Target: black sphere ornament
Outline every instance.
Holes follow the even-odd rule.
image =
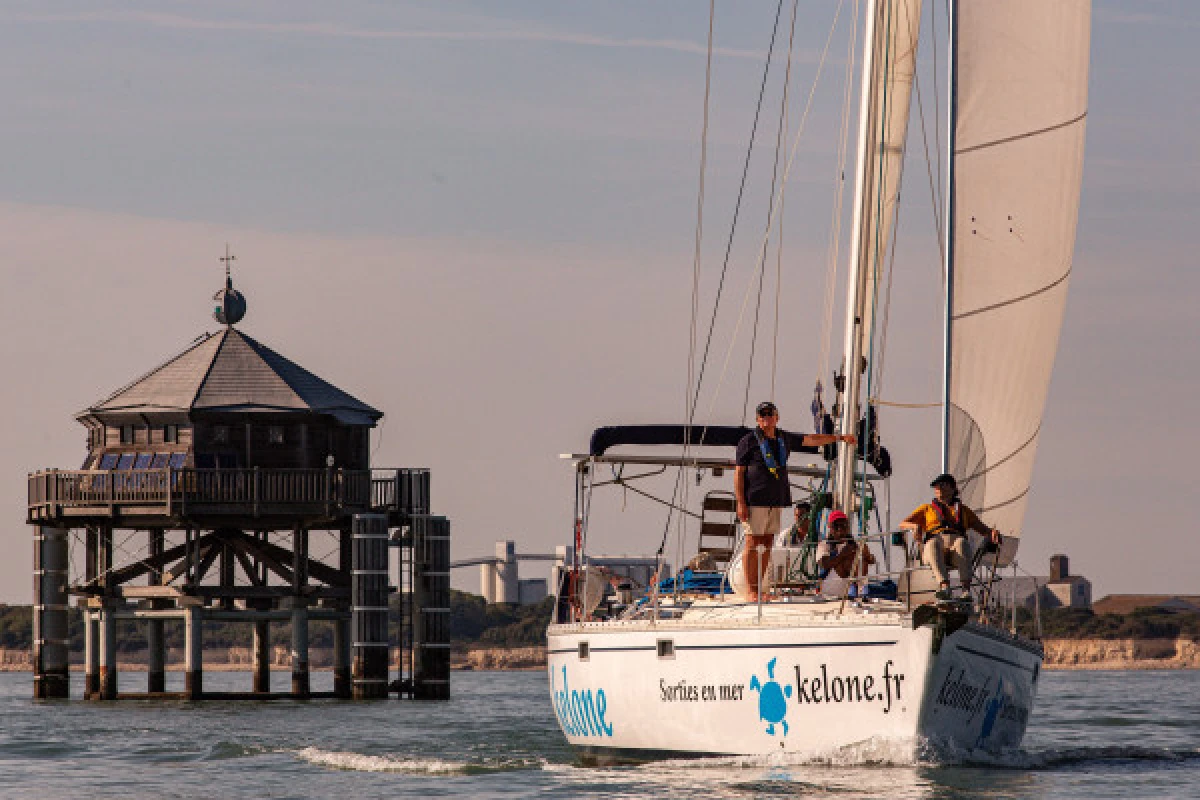
[[[227,279],[226,287],[217,292],[214,296],[216,303],[214,310],[214,317],[219,323],[230,326],[235,325],[244,318],[247,308],[247,304],[243,295],[232,287],[231,281]]]

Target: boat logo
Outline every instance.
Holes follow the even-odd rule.
[[[977,748],[982,747],[985,742],[991,734],[998,716],[1007,704],[1008,699],[1004,691],[1005,687],[1003,679],[1001,679],[994,695],[987,704],[980,733],[976,743]]]
[[[760,718],[767,723],[766,734],[775,735],[777,723],[782,727],[782,735],[786,736],[788,732],[788,724],[785,718],[787,711],[787,699],[792,696],[793,688],[790,684],[782,687],[774,678],[774,669],[778,659],[772,658],[767,664],[767,672],[768,680],[763,684],[757,676],[752,676],[750,683],[750,689],[759,692],[759,710]]]

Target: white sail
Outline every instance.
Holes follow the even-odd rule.
[[[1000,563],[1011,562],[1022,527],[1043,413],[1060,331],[1072,261],[1082,175],[1089,61],[1090,0],[957,0],[954,182],[952,233],[953,261],[950,319],[950,416],[948,448],[950,470],[959,478],[965,502],[1009,538]]]

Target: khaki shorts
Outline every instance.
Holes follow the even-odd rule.
[[[782,507],[762,507],[750,506],[749,511],[749,520],[742,525],[747,536],[762,537],[774,537],[781,530]]]

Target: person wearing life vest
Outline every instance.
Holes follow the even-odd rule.
[[[816,552],[816,563],[822,574],[821,594],[834,597],[844,596],[851,580],[867,575],[867,568],[876,562],[869,548],[864,547],[861,557],[858,552],[859,543],[855,542],[851,533],[850,521],[846,514],[839,510],[832,510],[827,520],[828,532],[825,540],[821,542]]]
[[[998,531],[985,525],[971,509],[961,503],[955,477],[949,474],[940,474],[930,484],[936,494],[931,502],[921,506],[899,524],[900,528],[912,531],[917,542],[922,544],[922,561],[932,568],[939,585],[938,599],[949,599],[949,585],[946,571],[948,565],[959,572],[963,593],[969,592],[971,580],[972,549],[967,537],[967,531],[974,530],[998,546],[1002,537]]]
[[[767,401],[759,404],[756,409],[757,427],[739,441],[736,452],[735,489],[737,515],[743,525],[745,544],[742,556],[743,568],[750,602],[757,602],[762,575],[770,562],[770,553],[774,537],[780,531],[782,509],[792,504],[786,466],[790,449],[816,453],[819,447],[841,441],[853,444],[857,439],[851,434],[794,434],[778,429],[779,415],[774,403]],[[757,549],[760,545],[764,548],[761,561]]]

